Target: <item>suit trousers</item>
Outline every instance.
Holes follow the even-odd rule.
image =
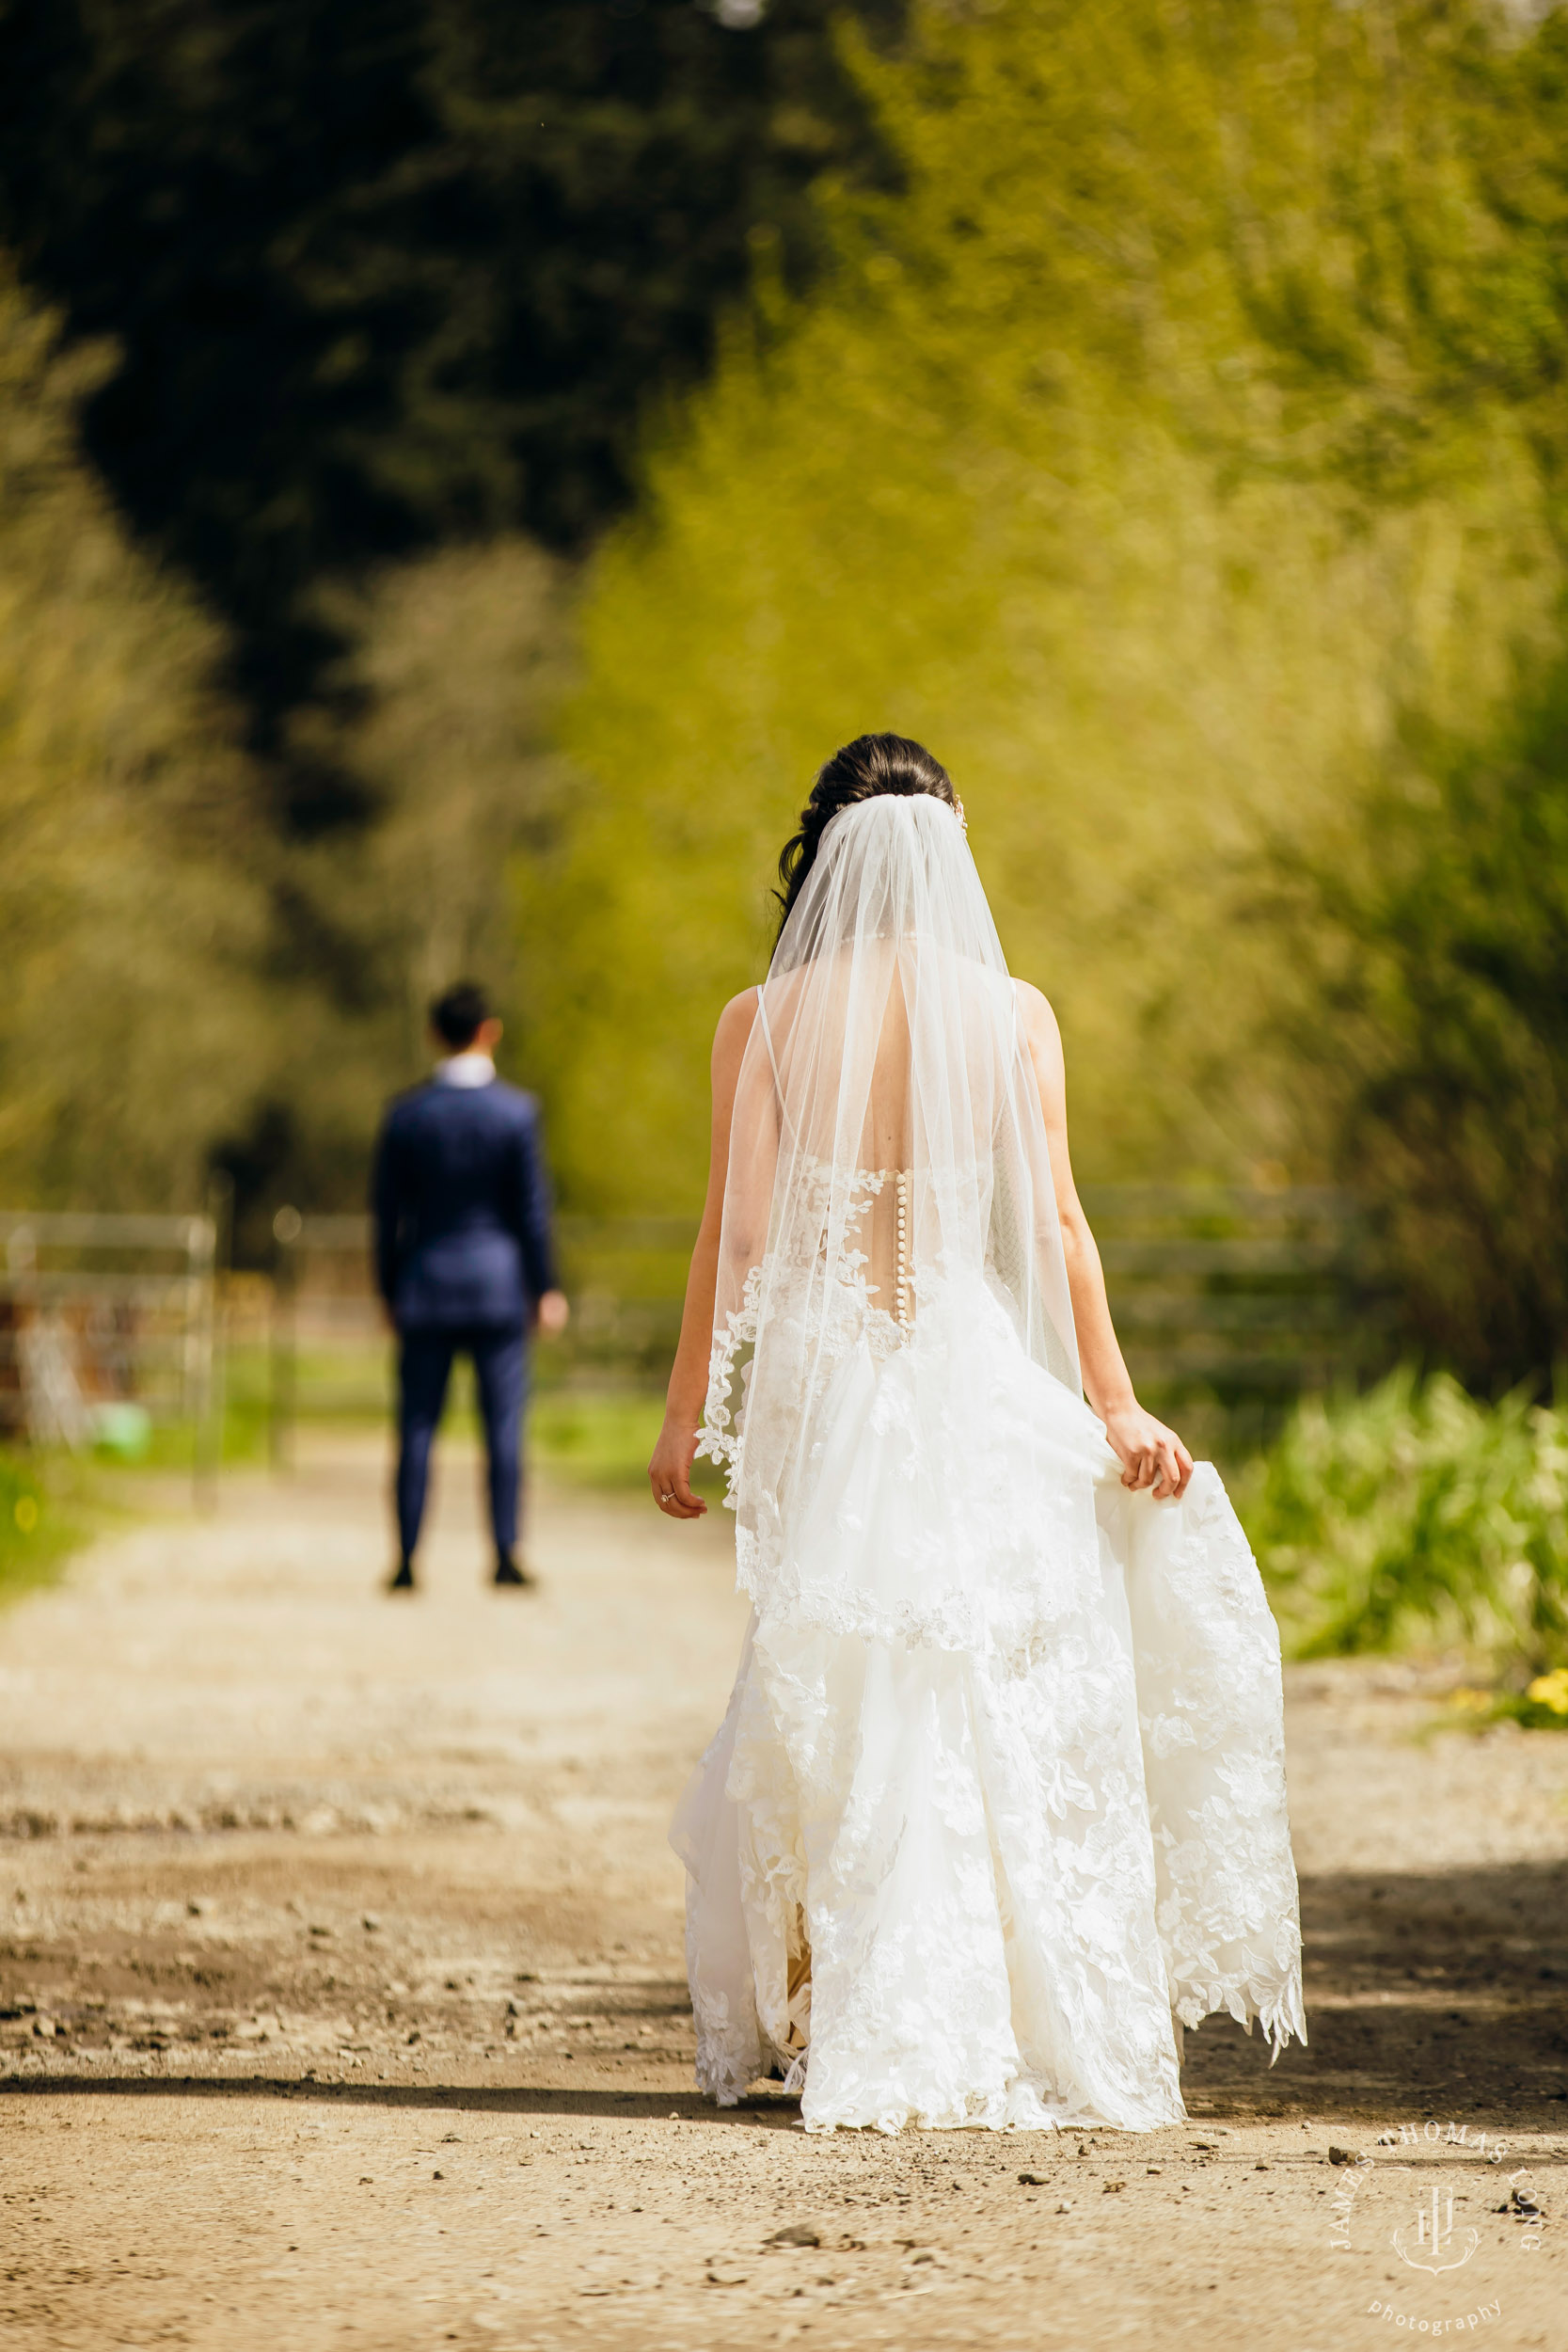
[[[395,1491],[402,1556],[411,1558],[417,1546],[425,1506],[431,1449],[442,1413],[453,1358],[466,1353],[472,1360],[486,1444],[491,1525],[497,1554],[509,1553],[516,1543],[521,1470],[521,1434],[528,1391],[528,1343],[525,1332],[516,1327],[475,1327],[415,1328],[402,1333],[400,1355],[400,1453]]]

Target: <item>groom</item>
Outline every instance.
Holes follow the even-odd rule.
[[[414,1558],[424,1509],[430,1453],[456,1353],[471,1357],[484,1425],[496,1585],[520,1587],[536,1581],[516,1556],[522,1419],[528,1394],[528,1331],[560,1332],[567,1323],[568,1304],[558,1284],[550,1230],[549,1190],[534,1099],[498,1079],[493,1056],[503,1030],[480,988],[467,982],[450,989],[430,1009],[434,1040],[443,1050],[430,1080],[396,1100],[386,1118],[376,1148],[372,1184],[376,1280],[400,1340],[400,1451],[396,1488],[400,1560],[389,1591],[415,1589]]]

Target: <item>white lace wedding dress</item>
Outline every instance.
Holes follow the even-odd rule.
[[[881,798],[835,819],[763,988],[736,1095],[705,1449],[726,1465],[751,1621],[729,1708],[678,1809],[672,1837],[689,1870],[688,1946],[701,2088],[724,2105],[770,2070],[800,2090],[806,2128],[1104,2125],[1143,2130],[1180,2120],[1180,2032],[1216,2010],[1305,2040],[1295,1881],[1285,1808],[1278,1641],[1247,1546],[1215,1471],[1202,1465],[1180,1504],[1127,1492],[1101,1425],[1081,1397],[1040,1109],[999,946],[958,821],[941,803]]]

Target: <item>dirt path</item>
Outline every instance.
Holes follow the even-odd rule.
[[[1386,1667],[1295,1670],[1291,1691],[1291,1795],[1308,1930],[1311,2047],[1275,2068],[1226,2020],[1188,2042],[1190,2128],[1153,2136],[807,2137],[780,2094],[721,2117],[691,2094],[677,1869],[662,1840],[672,1800],[721,1708],[741,1630],[721,1520],[682,1532],[640,1508],[546,1496],[534,1514],[540,1597],[496,1596],[480,1586],[470,1474],[451,1458],[422,1597],[385,1600],[380,1449],[340,1442],[284,1487],[235,1478],[214,1524],[172,1518],[116,1536],[0,1620],[0,2337],[9,2352],[90,2352],[175,2343],[212,2352],[730,2345],[1097,2347],[1146,2343],[1329,2352],[1434,2330],[1560,2352],[1568,2310],[1568,1741],[1540,1734],[1418,1740],[1433,1710],[1418,1674]],[[1425,2249],[1435,2186],[1441,2248]]]

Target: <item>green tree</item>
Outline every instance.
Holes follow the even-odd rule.
[[[1401,772],[1369,803],[1355,853],[1332,867],[1308,866],[1293,930],[1311,975],[1311,1022],[1292,1025],[1291,1042],[1337,1111],[1336,1165],[1376,1209],[1408,1341],[1429,1360],[1451,1367],[1484,1392],[1548,1375],[1568,1352],[1568,673],[1560,660],[1483,738],[1456,742],[1414,726]]]
[[[89,352],[62,357],[55,324],[0,275],[0,927],[7,943],[6,988],[0,997],[0,1193],[11,1204],[198,1205],[212,1136],[239,1115],[249,1090],[256,1041],[266,1034],[258,976],[268,930],[267,895],[245,821],[251,782],[233,713],[214,691],[210,676],[222,642],[185,592],[131,547],[74,440],[77,409],[102,363]]]
[[[237,709],[216,689],[224,635],[181,582],[133,548],[76,441],[79,408],[112,355],[62,347],[55,320],[0,277],[0,915],[9,957],[0,1020],[0,1203],[103,1207],[196,1205],[214,1158],[239,1182],[242,1253],[261,1252],[277,1197],[353,1206],[362,1198],[368,1141],[386,1094],[422,1068],[428,997],[462,967],[505,975],[513,964],[505,870],[549,821],[563,785],[549,726],[569,661],[560,566],[519,537],[439,552],[372,576],[336,619],[355,651],[330,677],[303,755],[364,775],[380,812],[369,833],[278,845]],[[295,963],[289,948],[303,937],[313,952]]]
[[[1264,1035],[1303,978],[1283,926],[1256,919],[1272,863],[1361,850],[1361,798],[1390,770],[1412,711],[1460,737],[1492,723],[1526,660],[1548,659],[1559,633],[1563,29],[1507,40],[1489,10],[1413,0],[1366,7],[1077,9],[1062,0],[1007,0],[984,11],[922,8],[903,53],[853,52],[900,179],[896,194],[829,185],[820,197],[834,267],[802,302],[761,282],[762,336],[735,330],[718,378],[650,453],[647,501],[597,562],[584,617],[585,682],[568,729],[585,784],[554,861],[526,882],[537,1054],[548,1067],[569,1180],[582,1199],[692,1201],[700,1183],[706,1042],[719,1000],[763,966],[768,869],[819,758],[851,732],[889,723],[928,740],[962,784],[975,849],[1015,969],[1046,986],[1063,1017],[1084,1169],[1242,1174],[1261,1159],[1313,1176],[1333,1166],[1336,1104]]]
[[[439,540],[520,527],[557,548],[579,548],[630,496],[635,435],[648,405],[692,382],[709,362],[718,315],[743,290],[754,237],[772,237],[793,279],[814,258],[805,190],[816,173],[865,151],[865,111],[833,52],[827,0],[780,0],[753,28],[732,30],[689,0],[0,0],[0,192],[8,237],[73,334],[113,339],[114,353],[86,410],[86,445],[138,534],[185,571],[230,629],[233,673],[289,830],[308,834],[368,816],[367,785],[349,768],[310,762],[285,723],[345,651],[321,585]]]
[[[326,676],[326,693],[295,720],[306,757],[354,768],[373,796],[378,816],[369,828],[293,843],[278,857],[278,889],[288,899],[275,943],[307,939],[309,985],[280,994],[256,1045],[253,1101],[245,1120],[222,1134],[219,1154],[235,1180],[245,1248],[261,1250],[277,1200],[356,1207],[363,1200],[370,1139],[386,1097],[427,1067],[426,1010],[434,994],[462,973],[478,973],[497,993],[514,1036],[519,1027],[511,993],[515,958],[507,872],[554,828],[566,783],[552,739],[556,709],[570,671],[570,603],[562,565],[527,539],[512,536],[388,565],[341,596],[333,614],[352,650]]]

